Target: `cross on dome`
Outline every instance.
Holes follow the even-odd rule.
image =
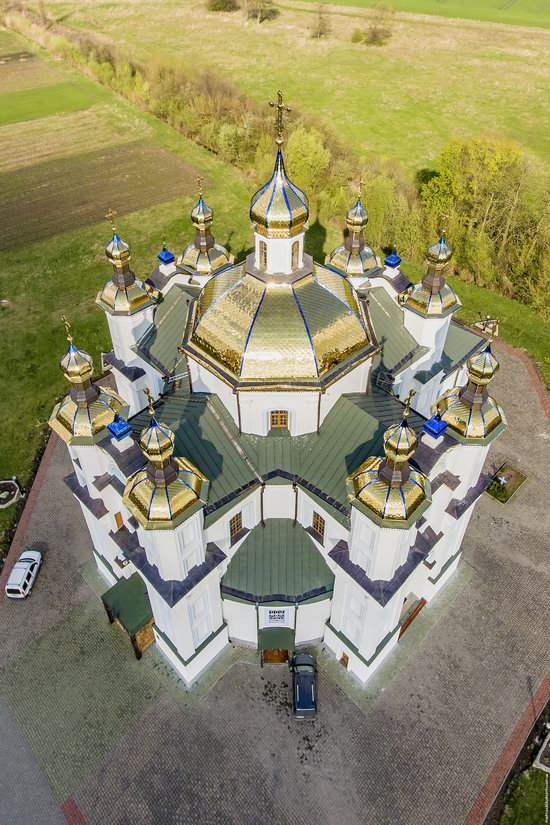
[[[154,401],[150,388],[144,388],[144,393],[147,398],[148,402],[148,411],[151,417],[153,418],[155,414],[154,405],[153,407]]]
[[[73,341],[73,337],[71,333],[71,329],[70,324],[66,316],[64,314],[61,318],[63,325],[64,325],[67,339],[67,341],[71,343]]]
[[[104,217],[108,222],[110,225],[111,229],[115,234],[116,232],[116,227],[114,221],[115,218],[117,213],[111,208],[110,207]]]
[[[276,142],[279,147],[284,143],[284,112],[289,113],[292,111],[291,107],[283,105],[283,99],[282,92],[278,90],[277,97],[277,102],[269,102],[269,106],[276,109],[275,125],[276,131]]]
[[[204,177],[203,177],[199,175],[196,178],[196,183],[197,181],[199,199],[202,198],[202,185],[204,181]]]
[[[416,395],[416,391],[411,388],[404,401],[403,419],[407,419],[410,413],[411,404],[412,398]]]

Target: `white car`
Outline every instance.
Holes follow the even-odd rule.
[[[42,562],[42,556],[39,551],[31,550],[25,550],[15,564],[11,572],[5,587],[6,594],[9,598],[18,599],[23,599],[30,595],[34,582]]]

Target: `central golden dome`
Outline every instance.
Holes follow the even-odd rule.
[[[271,178],[251,198],[250,216],[257,232],[271,238],[291,237],[303,231],[309,216],[308,198],[289,178],[286,173],[281,148],[278,148],[275,165]]]
[[[294,281],[274,282],[246,272],[244,266],[233,267],[212,277],[201,292],[193,307],[184,340],[184,350],[192,357],[214,371],[227,383],[240,389],[251,389],[261,384],[263,388],[318,389],[339,377],[347,365],[354,365],[372,354],[374,348],[364,308],[348,280],[342,275],[315,264],[313,271]]]

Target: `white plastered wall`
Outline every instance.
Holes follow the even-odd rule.
[[[260,250],[260,246],[263,242],[266,246],[267,258],[265,270],[268,274],[291,274],[293,270],[292,263],[292,251],[294,244],[298,244],[298,259],[296,269],[300,269],[303,265],[303,255],[304,233],[301,233],[291,238],[281,238],[279,239],[267,238],[256,232],[254,233],[255,245],[255,265],[258,270],[263,271]]]
[[[145,549],[149,563],[157,567],[160,575],[165,580],[172,580],[181,581],[185,579],[192,568],[205,560],[205,543],[202,526],[203,522],[203,511],[199,510],[174,530],[145,530],[140,526],[137,530],[141,546]]]
[[[107,319],[115,356],[129,366],[136,360],[136,355],[132,349],[152,325],[154,313],[154,306],[149,306],[130,316],[115,315],[105,312]]]

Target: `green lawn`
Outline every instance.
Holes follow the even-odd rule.
[[[545,786],[550,779],[549,775],[538,769],[533,768],[520,775],[514,783],[513,789],[500,822],[504,825],[542,825],[545,821]]]
[[[85,109],[97,103],[104,102],[108,96],[103,88],[85,79],[77,81],[73,80],[66,82],[19,91],[0,94],[0,126],[11,123],[31,120],[54,114],[68,113]]]
[[[81,3],[51,0],[48,6],[52,15],[66,15],[67,24],[106,35],[134,56],[147,61],[166,56],[166,31],[171,31],[170,58],[183,63],[194,73],[198,67],[235,81],[246,94],[260,102],[271,100],[280,87],[291,105],[322,116],[359,155],[398,159],[413,171],[432,166],[443,146],[454,137],[472,137],[487,132],[512,139],[550,163],[550,33],[543,29],[527,33],[524,28],[472,22],[463,25],[445,18],[396,16],[394,35],[385,47],[367,47],[349,42],[352,29],[366,26],[365,10],[341,6],[328,6],[331,28],[330,36],[318,42],[309,37],[316,7],[286,0],[277,19],[261,24],[245,23],[242,14],[197,13],[195,0],[182,0],[175,6],[172,0],[145,1],[121,0],[116,4]]]
[[[550,6],[547,0],[392,0],[389,4],[397,11],[415,14],[424,14],[449,17],[518,25],[550,27]],[[362,8],[368,8],[374,6],[380,0],[327,0],[328,4],[355,6]],[[307,0],[313,3],[317,0]]]

